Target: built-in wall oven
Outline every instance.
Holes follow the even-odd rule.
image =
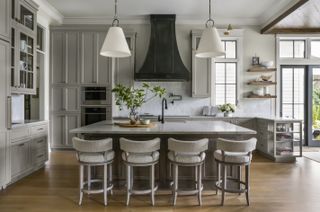
[[[85,105],[104,105],[108,104],[108,100],[109,96],[107,94],[107,87],[82,87],[82,104]]]
[[[81,115],[81,122],[82,126],[87,125],[106,120],[110,120],[112,119],[111,106],[111,90],[106,87],[82,87],[81,90],[82,94]]]

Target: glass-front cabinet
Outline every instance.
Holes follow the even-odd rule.
[[[11,41],[11,92],[21,94],[27,94],[36,95],[36,55],[37,35],[36,18],[37,6],[32,1],[22,0],[12,0],[12,18]]]

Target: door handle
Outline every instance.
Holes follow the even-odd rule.
[[[12,98],[13,97],[9,96],[7,98],[7,129],[9,129],[9,131],[12,127]]]

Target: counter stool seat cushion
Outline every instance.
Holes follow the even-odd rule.
[[[83,152],[79,153],[79,160],[80,162],[91,163],[102,163],[107,162],[113,160],[115,155],[114,151],[108,151],[104,153],[97,153]]]
[[[122,159],[127,162],[131,163],[135,163],[139,164],[140,163],[142,164],[147,163],[151,163],[155,162],[159,160],[159,152],[157,151],[153,151],[155,152],[147,153],[127,153],[123,152],[122,155]]]
[[[251,161],[252,157],[250,154],[250,157],[247,153],[239,152],[225,152],[225,158],[224,162],[231,163],[247,163]],[[223,161],[222,155],[222,151],[220,150],[216,150],[214,153],[214,157],[216,160]]]
[[[178,153],[171,151],[168,154],[169,161],[170,160],[174,162],[181,163],[198,163],[202,162],[205,158],[205,154],[204,152],[196,154],[197,153]]]

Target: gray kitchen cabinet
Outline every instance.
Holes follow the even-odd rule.
[[[212,76],[211,78],[212,66],[212,59],[200,58],[196,58],[195,56],[197,47],[200,41],[201,36],[201,32],[196,31],[192,31],[192,97],[206,98],[211,96]]]
[[[8,133],[5,131],[1,132],[0,130],[0,191],[3,187],[3,190],[9,182],[11,178],[10,173],[10,156],[7,143],[8,143]]]
[[[67,111],[72,112],[76,111],[80,111],[80,91],[79,87],[64,87],[59,86],[55,87],[52,87],[51,92],[51,112]]]
[[[32,139],[28,138],[13,144],[11,147],[11,175],[12,179],[14,179],[21,175],[23,175],[31,168],[31,164],[30,149],[30,144],[31,140]]]
[[[56,114],[51,116],[51,148],[68,148],[72,147],[72,138],[74,135],[69,133],[69,130],[76,128],[81,126],[81,123],[80,114]]]
[[[43,163],[48,160],[48,147],[47,136],[45,135],[46,136],[41,136],[33,139],[31,143],[31,157],[32,165],[36,167],[38,166],[42,166]]]
[[[97,40],[96,45],[97,59],[97,64],[96,68],[97,76],[97,81],[99,85],[111,85],[112,83],[112,72],[110,71],[111,69],[111,58],[108,58],[104,56],[101,56],[100,53],[101,48],[105,39],[106,33],[104,32],[98,32],[97,34],[96,32]]]
[[[96,70],[97,70],[97,54],[96,37],[95,32],[81,32],[80,38],[81,42],[81,83],[84,84],[97,84],[98,82],[98,78]]]
[[[16,25],[20,28],[21,27],[30,32],[31,33],[36,33],[37,25],[37,14],[38,6],[34,1],[30,0],[11,0],[11,8],[12,6],[11,15],[12,19],[14,20]]]
[[[57,31],[55,31],[51,33],[51,58],[50,62],[51,70],[51,75],[50,80],[52,84],[60,84],[67,83],[65,73],[66,73],[65,68],[65,32]]]
[[[79,52],[79,34],[80,33],[71,31],[72,32],[67,32],[65,35],[65,49],[66,53],[65,54],[66,74],[66,82],[69,84],[78,84],[80,79],[80,75]]]
[[[0,3],[0,39],[7,40],[5,41],[10,41],[10,36],[11,22],[11,18],[10,14],[11,10],[11,0],[1,0]]]
[[[115,69],[115,83],[118,84],[122,84],[128,86],[133,86],[134,80],[134,69],[135,49],[135,45],[136,33],[126,33],[126,38],[129,48],[131,52],[131,56],[130,57],[122,58],[118,58],[114,59],[115,65],[114,63]]]

